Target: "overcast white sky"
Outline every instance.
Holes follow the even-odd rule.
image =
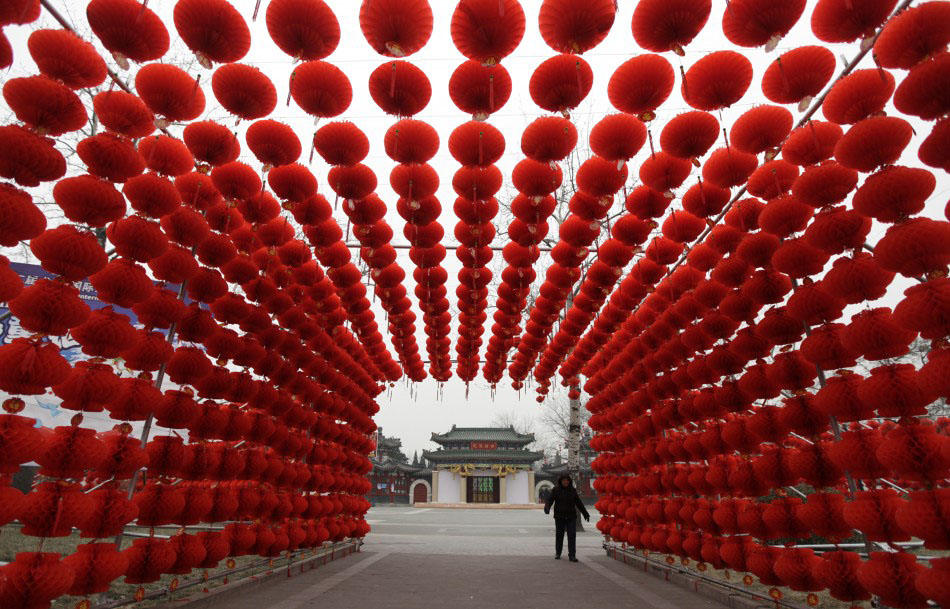
[[[487,383],[476,380],[468,390],[456,377],[446,384],[440,398],[436,384],[430,379],[414,388],[401,381],[379,398],[381,410],[376,420],[388,434],[401,438],[408,453],[435,446],[428,440],[430,432],[443,431],[453,425],[486,425],[497,413],[513,411],[530,417],[540,412],[532,390],[515,392],[506,376],[493,399]],[[355,121],[370,137],[371,150],[366,162],[376,172],[379,183],[378,193],[390,208],[386,219],[395,231],[394,243],[406,243],[401,233],[404,222],[395,211],[396,196],[389,187],[389,174],[395,163],[384,154],[382,136],[396,118],[383,114],[368,95],[367,83],[370,73],[388,58],[377,55],[364,39],[358,24],[359,3],[353,0],[327,0],[339,19],[342,32],[341,44],[328,59],[346,72],[354,89],[353,103],[339,119]],[[449,75],[465,58],[455,49],[448,31],[455,2],[436,0],[432,3],[435,24],[431,39],[422,50],[408,58],[428,74],[434,91],[428,107],[415,118],[430,122],[440,133],[441,149],[431,162],[441,175],[442,224],[449,239],[456,221],[451,208],[455,198],[450,179],[458,166],[447,150],[448,136],[456,126],[470,119],[455,107],[448,95]],[[499,165],[506,176],[521,157],[520,134],[529,122],[545,113],[535,106],[528,93],[528,81],[535,66],[556,53],[544,43],[538,31],[537,18],[541,0],[521,0],[528,20],[525,36],[518,49],[501,63],[510,71],[515,88],[507,105],[489,119],[507,137],[507,150]],[[252,31],[252,49],[242,62],[257,66],[270,76],[278,91],[278,106],[271,118],[288,123],[297,130],[305,150],[301,162],[306,162],[315,122],[294,105],[285,106],[292,61],[269,38],[263,21],[268,0],[263,0],[257,22],[250,22],[255,0],[232,0],[232,4],[244,15]],[[629,57],[643,52],[634,42],[630,27],[635,1],[622,0],[612,30],[603,43],[582,56],[593,66],[595,84],[587,100],[571,116],[586,139],[586,129],[606,114],[614,112],[606,97],[606,85],[613,70]],[[739,49],[751,60],[756,74],[746,97],[720,115],[722,124],[729,127],[738,115],[756,104],[767,103],[760,89],[760,77],[777,54],[798,46],[816,43],[808,25],[814,2],[809,2],[804,16],[772,54],[758,49]],[[708,52],[732,47],[722,34],[721,23],[725,2],[716,1],[704,31],[687,47],[685,57],[665,54],[678,73],[681,64],[686,69]],[[14,47],[15,63],[3,78],[37,72],[26,50],[26,38],[34,28],[59,26],[45,14],[38,23],[5,29]],[[660,109],[651,129],[656,138],[663,124],[677,114],[689,110],[679,94],[679,73],[673,94]],[[188,54],[172,25],[173,0],[152,0],[149,4],[165,21],[173,41],[171,54]],[[51,0],[83,32],[89,32],[85,20],[85,0]],[[937,171],[938,186],[925,213],[940,218],[950,190],[946,174]],[[210,92],[211,71],[195,66],[193,74],[201,73],[210,114],[219,119],[225,115]],[[919,166],[915,152],[931,126],[912,121],[919,134],[907,149],[904,164]],[[460,265],[451,251],[444,264],[449,272],[448,296],[454,308],[456,277]],[[830,45],[838,59],[837,71],[858,52],[858,44]],[[321,182],[320,191],[332,199],[332,192],[324,185],[328,167],[317,154],[309,166]],[[639,162],[650,152],[646,146],[630,166],[628,188],[635,184]],[[405,285],[414,303],[411,260],[402,252],[399,263],[410,272]],[[244,145],[241,161],[260,166]],[[876,224],[869,240],[875,243],[886,227]],[[891,299],[907,286],[899,281],[892,285]],[[418,339],[423,356],[425,351],[420,315]],[[558,384],[550,399],[566,399]],[[499,272],[504,267],[498,254],[492,266]],[[29,412],[51,424],[46,412]],[[69,413],[56,418],[57,425],[68,421]],[[491,308],[484,341],[490,336]],[[341,226],[346,226],[346,217],[337,213]],[[36,198],[49,191],[32,189]],[[873,67],[869,56],[860,67]],[[182,127],[174,125],[172,132],[179,136]],[[89,424],[110,426],[93,418]],[[375,309],[382,329],[382,310]],[[796,107],[788,106],[796,117],[801,116]],[[547,266],[546,254],[538,265]],[[898,82],[905,75],[895,71]]]

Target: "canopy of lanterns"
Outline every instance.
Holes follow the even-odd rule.
[[[246,554],[269,556],[367,534],[365,495],[377,401],[387,382],[484,378],[547,395],[557,375],[575,398],[588,393],[603,535],[641,549],[752,574],[764,584],[905,608],[950,603],[950,558],[922,562],[898,544],[916,537],[929,549],[950,550],[950,442],[945,421],[926,417],[930,403],[950,397],[950,223],[925,212],[950,164],[950,3],[873,0],[730,0],[719,24],[711,21],[712,0],[639,0],[632,13],[630,55],[620,58],[604,90],[614,110],[581,135],[570,115],[594,90],[594,71],[584,56],[618,26],[616,0],[542,0],[537,28],[555,54],[537,64],[526,87],[543,114],[520,133],[520,158],[508,173],[498,167],[512,136],[488,122],[511,98],[515,84],[505,65],[530,25],[519,0],[459,0],[446,27],[464,61],[450,74],[448,94],[463,118],[445,139],[455,167],[438,170],[439,131],[417,117],[434,93],[427,73],[406,59],[427,45],[436,23],[428,0],[364,0],[357,10],[363,37],[384,60],[369,76],[368,94],[393,123],[382,136],[395,203],[378,197],[367,132],[341,117],[355,96],[342,66],[326,60],[342,41],[338,18],[324,0],[269,0],[249,14],[226,0],[177,0],[169,24],[139,0],[90,0],[80,35],[44,0],[10,0],[0,5],[0,26],[28,25],[50,10],[63,29],[35,29],[22,50],[0,33],[0,68],[28,53],[40,73],[4,79],[2,93],[12,116],[0,139],[0,246],[24,245],[51,277],[25,285],[6,257],[0,257],[0,299],[27,334],[0,346],[0,385],[7,414],[0,415],[0,525],[17,519],[25,536],[89,538],[72,555],[26,551],[0,570],[0,605],[12,609],[46,607],[59,595],[97,595],[114,581],[149,582]],[[70,426],[40,428],[19,413],[26,397],[51,393],[77,415]],[[245,62],[258,10],[285,62],[267,72]],[[746,51],[775,49],[808,9],[812,43],[775,53],[758,82]],[[112,540],[131,522],[141,526],[229,524],[165,538],[149,536],[122,550]],[[704,28],[719,28],[730,44],[683,65],[686,49]],[[311,137],[272,117],[290,103],[319,122]],[[10,486],[10,475],[29,462],[39,463],[42,480],[26,495]],[[452,183],[456,223],[447,238],[438,193],[441,182]],[[767,100],[724,124],[723,115],[755,86]],[[198,66],[165,62],[176,32]],[[892,362],[919,339],[930,351],[921,365]],[[83,427],[83,414],[105,412],[117,425],[109,432]],[[657,121],[676,86],[689,109]],[[106,308],[89,309],[76,284],[87,281]],[[904,278],[912,285],[886,306],[871,305]],[[840,72],[829,45],[843,43],[854,57]],[[832,542],[832,552],[794,546],[813,534]],[[71,363],[58,347],[67,336],[87,357]],[[315,153],[329,166],[322,195],[312,170]],[[565,163],[583,136],[592,153],[576,166]],[[76,141],[68,162],[61,143],[93,122],[98,127]],[[462,267],[450,281],[445,243],[450,243]],[[863,554],[837,544],[856,535],[868,543]],[[392,205],[403,221],[400,239],[386,217]],[[212,120],[208,95],[230,116]],[[288,99],[278,99],[277,78],[287,81]],[[557,200],[564,183],[574,184],[568,201]],[[568,206],[563,222],[550,221],[561,204]],[[853,369],[859,361],[874,364],[867,375]],[[131,435],[133,422],[145,422],[143,436]],[[228,121],[242,121],[243,143]],[[786,496],[806,483],[814,492]],[[517,195],[498,194],[509,181]]]

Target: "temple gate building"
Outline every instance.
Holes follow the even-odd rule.
[[[482,427],[458,427],[454,426],[444,434],[433,433],[430,439],[441,447],[434,451],[423,451],[423,459],[431,465],[432,503],[515,504],[532,504],[537,502],[534,465],[543,458],[543,453],[527,450],[526,446],[535,441],[534,435],[518,433],[513,427],[502,428]]]

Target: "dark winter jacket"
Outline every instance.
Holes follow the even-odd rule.
[[[570,476],[564,474],[559,477],[556,485],[551,491],[551,493],[545,504],[544,510],[547,515],[550,511],[553,504],[555,518],[572,519],[576,519],[576,513],[575,508],[583,514],[585,519],[589,519],[589,514],[574,487]],[[560,484],[563,479],[567,479],[571,483],[566,488]]]

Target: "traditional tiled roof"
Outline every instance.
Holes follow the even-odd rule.
[[[524,450],[465,450],[444,449],[435,451],[423,451],[423,457],[437,464],[471,464],[494,463],[511,463],[530,464],[543,458],[544,453]]]
[[[394,461],[388,458],[384,458],[380,460],[372,460],[374,472],[375,471],[387,472],[398,471],[409,474],[415,475],[423,472],[424,468],[410,465],[405,463]]]
[[[457,427],[453,425],[451,429],[444,434],[432,433],[431,437],[432,441],[441,444],[448,442],[463,442],[480,441],[509,443],[525,445],[535,441],[534,435],[518,433],[513,427]]]

